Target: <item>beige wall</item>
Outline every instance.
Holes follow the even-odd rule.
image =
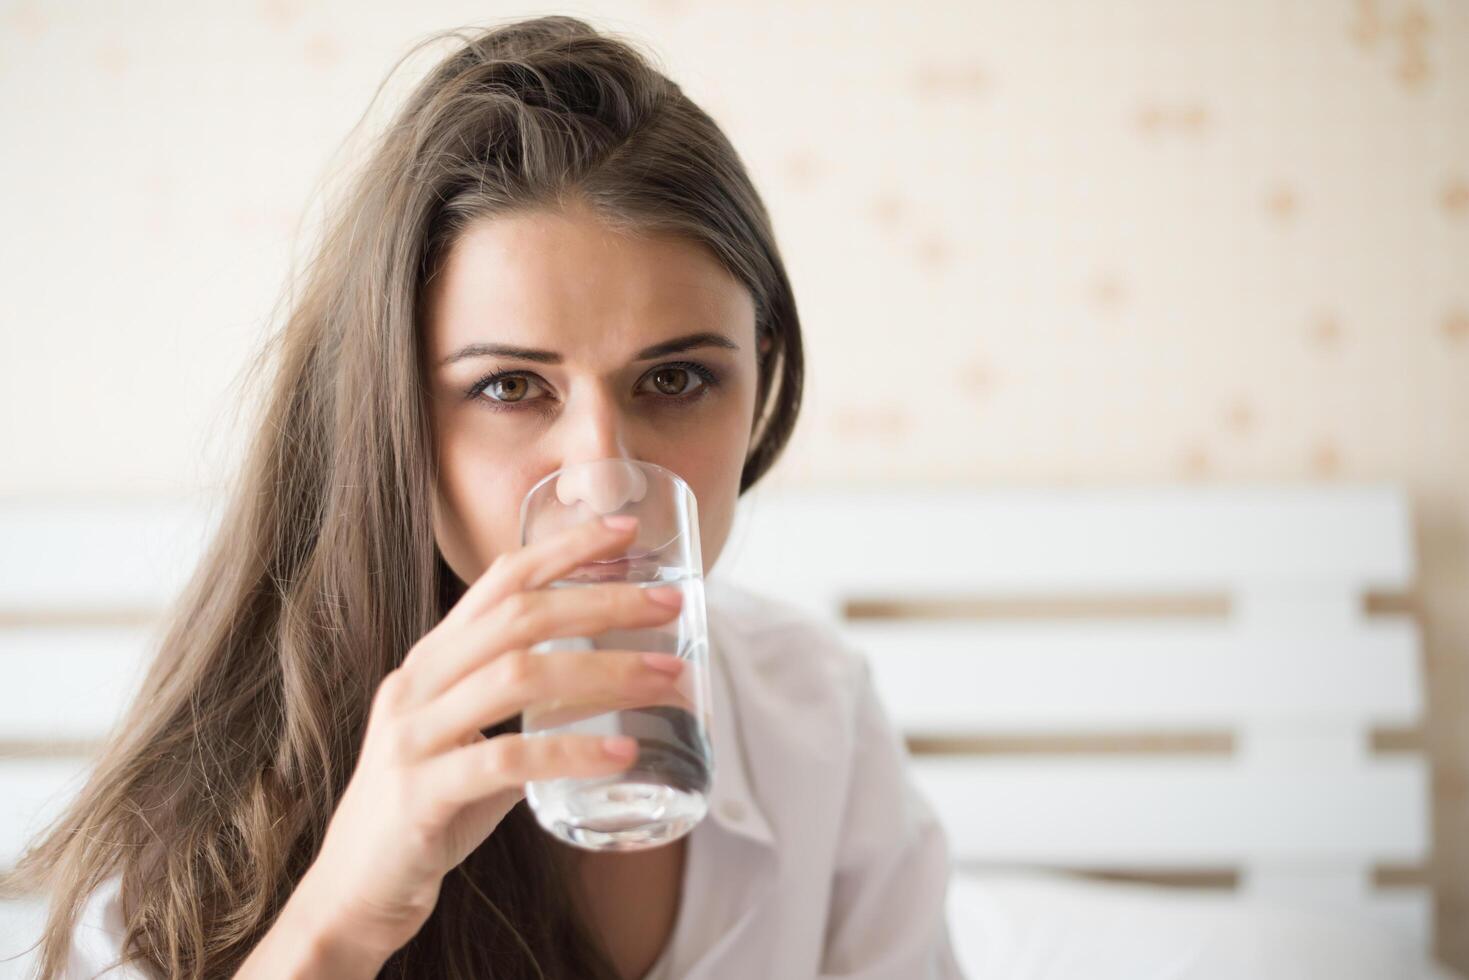
[[[0,494],[130,494],[183,489],[216,482],[249,414],[229,386],[258,338],[286,270],[292,233],[342,139],[388,67],[418,35],[443,26],[559,9],[646,39],[675,77],[727,127],[770,203],[803,310],[812,370],[806,416],[775,479],[792,482],[939,480],[969,483],[1392,479],[1411,487],[1418,512],[1431,696],[1442,958],[1469,968],[1469,610],[1469,2],[1119,0],[1022,3],[706,2],[318,4],[268,0],[249,4],[4,4],[0,12],[2,351],[0,359]]]

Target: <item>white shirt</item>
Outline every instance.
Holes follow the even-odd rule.
[[[705,587],[709,629],[714,767],[708,814],[689,834],[677,922],[663,953],[643,980],[717,980],[833,978],[852,980],[964,980],[952,948],[945,913],[951,866],[947,839],[930,805],[909,777],[907,748],[878,701],[865,656],[847,645],[835,629],[791,605],[710,576]],[[69,977],[91,976],[117,958],[121,922],[115,878],[90,897],[74,936]],[[145,973],[118,971],[103,975],[114,980],[145,980]]]

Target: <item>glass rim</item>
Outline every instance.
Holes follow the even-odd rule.
[[[616,463],[636,466],[670,481],[677,491],[691,500],[697,500],[691,487],[678,473],[659,464],[625,457],[604,457],[596,459],[585,460],[559,467],[538,480],[526,492],[521,501],[519,519],[523,541],[529,506],[545,486],[568,471],[583,467]],[[593,559],[594,564],[612,563],[623,559]],[[679,537],[676,533],[673,538],[649,552],[660,550]],[[594,517],[604,517],[622,510],[621,506],[615,510]]]

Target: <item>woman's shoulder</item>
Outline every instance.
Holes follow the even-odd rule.
[[[712,639],[724,645],[724,659],[746,684],[773,697],[791,698],[806,703],[835,698],[854,705],[869,674],[865,656],[847,641],[835,623],[789,601],[754,590],[742,584],[718,578],[706,580],[706,601]]]
[[[116,966],[121,955],[122,941],[125,929],[122,905],[120,875],[104,879],[87,897],[79,912],[72,934],[67,966],[64,976],[68,978],[96,977],[100,980],[147,980],[149,975],[136,965]]]

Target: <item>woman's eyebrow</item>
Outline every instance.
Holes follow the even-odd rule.
[[[488,344],[478,343],[465,346],[441,361],[439,366],[445,366],[469,357],[495,356],[551,364],[561,364],[564,358],[558,352],[501,344]],[[721,334],[710,332],[700,332],[668,340],[643,349],[635,356],[634,361],[644,361],[703,347],[718,347],[737,351],[740,347],[736,343]]]
[[[635,356],[634,361],[649,360],[676,353],[699,348],[712,346],[738,351],[739,347],[736,343],[723,335],[711,332],[701,332],[676,338],[647,347]]]

